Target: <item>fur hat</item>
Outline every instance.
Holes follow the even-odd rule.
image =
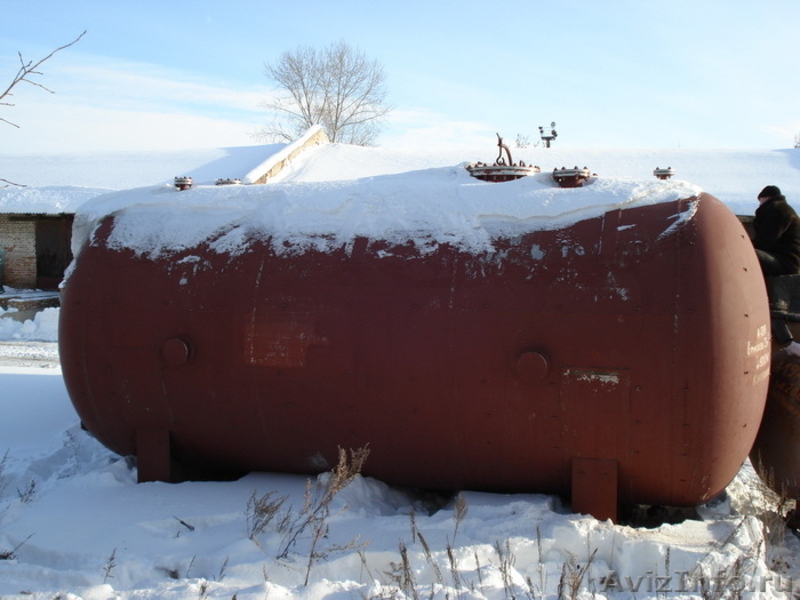
[[[777,198],[782,197],[780,189],[776,186],[772,185],[768,185],[759,193],[758,198]]]

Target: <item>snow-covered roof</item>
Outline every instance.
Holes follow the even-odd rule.
[[[0,213],[57,214],[75,212],[80,205],[90,198],[112,191],[172,182],[176,176],[189,176],[199,183],[210,183],[220,179],[243,179],[250,174],[269,167],[271,159],[285,150],[287,144],[265,145],[181,151],[82,153],[63,155],[20,155],[0,154],[0,177],[25,187],[10,185],[0,190]]]
[[[86,201],[110,191],[102,188],[59,186],[33,187],[24,187],[10,186],[0,190],[0,214],[27,214],[46,215],[73,214]]]
[[[179,151],[117,152],[60,154],[0,154],[0,177],[30,187],[75,186],[119,190],[170,182],[177,176],[191,176],[199,182],[212,182],[219,178],[242,178],[251,171],[285,148],[287,144],[272,144],[237,147],[200,149]]]

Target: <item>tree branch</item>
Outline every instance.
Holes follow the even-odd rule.
[[[3,178],[0,178],[0,182],[2,182],[6,184],[6,185],[0,187],[4,188],[9,186],[22,187],[27,187],[23,184],[19,184]]]
[[[43,73],[37,69],[57,53],[72,46],[78,42],[87,32],[83,31],[79,36],[72,41],[55,49],[43,58],[35,62],[31,60],[26,61],[23,57],[22,53],[18,52],[20,66],[15,76],[7,87],[0,95],[0,100],[4,100],[8,97],[13,95],[12,90],[21,83],[26,83],[42,89],[52,94],[55,92],[38,82],[30,79],[31,76],[37,75],[41,76]],[[20,127],[14,123],[0,117],[0,121],[4,122],[15,127]],[[0,102],[0,105],[9,106],[14,106],[14,103],[4,102]]]

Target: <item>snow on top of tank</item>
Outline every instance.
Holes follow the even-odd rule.
[[[504,183],[489,183],[474,179],[463,165],[409,171],[342,180],[316,181],[292,180],[258,185],[197,186],[180,193],[171,185],[135,189],[101,196],[83,205],[77,215],[73,238],[73,252],[76,257],[103,217],[114,215],[114,227],[107,241],[111,247],[132,249],[138,254],[154,257],[206,244],[215,252],[235,254],[246,252],[252,240],[270,238],[277,252],[296,253],[309,249],[330,250],[351,244],[358,236],[403,244],[411,240],[422,252],[444,242],[475,253],[491,250],[493,239],[540,229],[558,228],[617,209],[694,197],[702,191],[699,187],[681,180],[669,180],[592,177],[582,188],[561,189],[547,172]]]

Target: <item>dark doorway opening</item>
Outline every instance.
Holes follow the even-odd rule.
[[[37,288],[45,290],[56,290],[63,279],[65,271],[72,259],[71,246],[71,234],[74,217],[70,214],[51,217],[40,217],[36,223],[36,246]]]

